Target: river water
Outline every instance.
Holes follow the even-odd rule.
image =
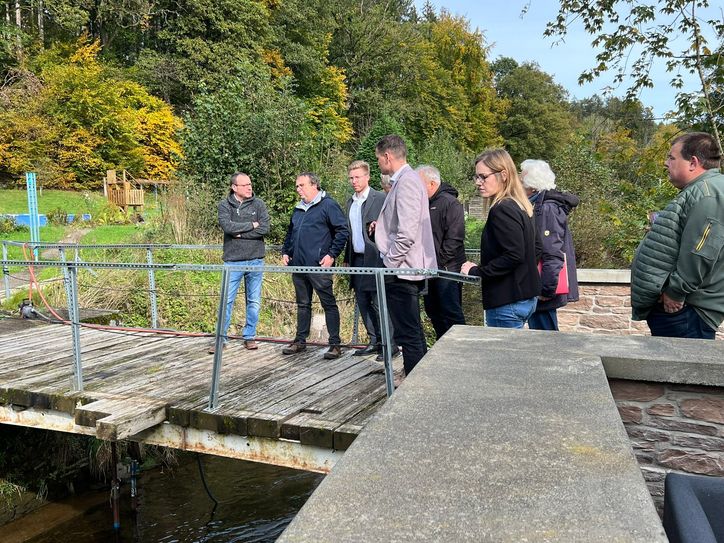
[[[277,538],[299,510],[322,479],[322,475],[261,464],[208,456],[201,457],[208,486],[219,503],[216,507],[205,491],[194,455],[180,455],[180,465],[170,470],[155,470],[141,474],[138,481],[138,506],[135,514],[131,509],[130,484],[122,486],[120,530],[114,531],[108,491],[99,492],[96,500],[87,495],[44,507],[17,522],[0,527],[0,540],[25,541],[29,543],[78,543],[139,542],[188,543],[271,542]],[[25,527],[32,526],[30,537],[17,539],[22,531],[20,523]],[[54,512],[59,506],[71,511],[61,515]],[[14,523],[17,528],[13,537]]]

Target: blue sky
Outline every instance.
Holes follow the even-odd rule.
[[[581,25],[574,27],[567,36],[565,43],[554,45],[554,40],[542,36],[547,22],[554,19],[558,11],[559,2],[552,0],[431,0],[437,11],[443,7],[453,14],[465,16],[470,22],[472,28],[477,28],[484,33],[486,44],[493,46],[490,52],[491,61],[500,56],[512,57],[519,62],[534,61],[546,72],[552,75],[556,81],[569,91],[571,97],[580,99],[595,94],[602,95],[605,88],[612,84],[612,77],[604,76],[585,86],[579,86],[577,80],[580,73],[594,64],[595,53],[590,44],[592,37],[584,32]],[[665,72],[664,65],[660,62],[653,72],[655,89],[645,89],[639,97],[644,105],[653,108],[655,116],[659,117],[675,107],[675,91],[669,84],[673,74]],[[625,93],[626,84],[613,93],[620,96]],[[424,4],[424,0],[415,0],[419,9]],[[524,6],[529,6],[528,12],[521,16]]]

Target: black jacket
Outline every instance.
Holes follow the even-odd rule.
[[[458,192],[455,188],[448,184],[443,182],[429,200],[429,210],[438,268],[446,271],[459,272],[466,259],[464,244],[465,234],[465,225],[463,205],[457,200]]]
[[[542,246],[542,265],[541,274],[542,290],[541,295],[552,299],[538,302],[536,311],[545,311],[562,307],[570,301],[577,301],[579,297],[576,268],[576,260],[572,237],[568,225],[568,214],[579,204],[580,200],[576,195],[553,190],[539,192],[532,199],[537,230]],[[569,288],[569,294],[555,295],[559,275],[563,262],[563,253],[565,253],[568,272]]]
[[[376,221],[385,200],[386,193],[370,188],[368,196],[362,206],[361,214],[362,222],[362,228],[364,240],[364,252],[363,267],[384,267],[380,254],[373,240],[368,236],[368,226],[370,222]],[[351,275],[350,286],[364,290],[376,290],[376,283],[374,275]],[[351,196],[346,203],[346,210],[347,224],[349,231],[349,236],[344,254],[344,263],[351,264],[352,260],[353,245],[352,238],[352,227],[349,221],[349,215],[353,200]]]
[[[223,254],[223,261],[228,262],[244,261],[265,258],[265,244],[264,239],[270,228],[270,218],[266,206],[263,201],[255,197],[239,202],[232,193],[218,203],[218,223],[224,233]],[[254,222],[260,223],[257,228],[252,227]]]
[[[481,277],[483,308],[490,309],[535,297],[541,294],[541,283],[537,265],[541,252],[540,242],[536,234],[534,220],[525,213],[513,199],[503,199],[490,208],[489,215],[481,236],[481,264],[471,269],[469,274]]]

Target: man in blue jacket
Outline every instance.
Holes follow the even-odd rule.
[[[306,172],[299,175],[296,180],[296,190],[302,200],[294,207],[282,251],[283,265],[331,267],[339,254],[343,251],[349,236],[346,217],[338,203],[321,190],[319,177],[315,173]],[[312,311],[311,307],[312,291],[317,293],[324,311],[326,324],[329,335],[329,349],[324,355],[324,359],[336,359],[341,355],[340,322],[339,310],[333,292],[333,274],[293,273],[292,278],[295,289],[297,308],[297,331],[294,341],[282,350],[283,354],[295,354],[306,350],[306,340],[310,331]]]

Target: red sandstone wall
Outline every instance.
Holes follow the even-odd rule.
[[[724,387],[690,386],[610,379],[609,384],[643,474],[659,512],[663,509],[664,480],[666,472],[673,471],[713,476],[724,476]]]
[[[561,331],[617,335],[649,335],[649,329],[644,321],[631,321],[630,292],[630,285],[614,284],[579,284],[580,296],[579,301],[568,305],[558,310],[559,327]],[[724,326],[721,326],[717,335],[717,339],[724,339]]]

